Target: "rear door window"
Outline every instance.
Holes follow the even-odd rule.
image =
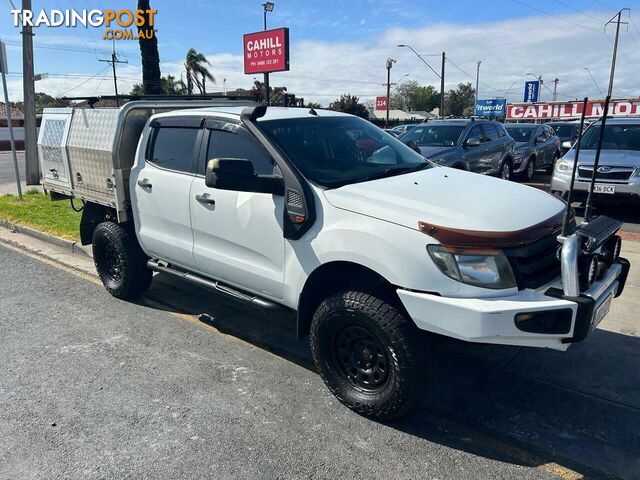
[[[485,141],[497,141],[499,137],[496,129],[494,125],[490,124],[483,124],[482,126],[485,136]]]
[[[252,161],[256,175],[270,175],[274,174],[274,163],[268,154],[257,141],[244,135],[222,130],[211,130],[208,144],[206,160],[217,158],[237,158],[244,159]],[[204,174],[205,165],[201,165],[199,174]]]
[[[193,173],[193,168],[194,150],[198,136],[199,129],[195,128],[175,127],[160,127],[155,129],[152,152],[148,161],[152,164],[158,167],[183,173]]]

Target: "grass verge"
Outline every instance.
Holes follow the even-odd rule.
[[[70,240],[77,241],[79,237],[79,228],[81,213],[73,211],[68,202],[62,201],[53,202],[48,195],[40,193],[36,190],[29,190],[23,196],[23,202],[19,201],[17,195],[0,195],[0,219],[34,228],[44,232]]]

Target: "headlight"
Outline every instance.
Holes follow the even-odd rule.
[[[556,162],[556,164],[555,168],[556,172],[563,174],[571,173],[573,169],[573,162],[568,161],[563,159],[561,159]]]
[[[439,245],[428,245],[427,250],[433,261],[446,276],[462,283],[492,289],[502,289],[516,287],[516,282],[510,265],[504,254],[500,250],[478,249],[462,249],[450,248]]]

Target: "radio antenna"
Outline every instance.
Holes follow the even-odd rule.
[[[602,147],[609,105],[611,99],[611,95],[607,95],[604,108],[600,129],[597,147],[595,157],[590,185],[585,210],[584,220],[587,224],[591,219],[593,195],[597,170],[599,165],[600,156]]]
[[[566,237],[567,235],[568,226],[571,207],[573,190],[574,188],[575,178],[580,152],[581,143],[588,101],[588,97],[585,97],[583,101],[582,110],[579,128],[574,161],[567,199],[567,203],[564,214],[561,236]]]

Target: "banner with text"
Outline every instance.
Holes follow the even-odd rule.
[[[507,120],[526,120],[549,119],[570,119],[581,118],[583,102],[567,102],[562,103],[518,104],[511,104],[507,105]],[[629,99],[627,100],[617,100],[610,103],[608,115],[612,116],[640,116],[640,99]],[[601,117],[604,110],[604,101],[593,101],[587,103],[586,117]]]
[[[486,117],[504,117],[505,115],[506,99],[486,99],[482,100],[478,99],[475,104],[475,116]]]

